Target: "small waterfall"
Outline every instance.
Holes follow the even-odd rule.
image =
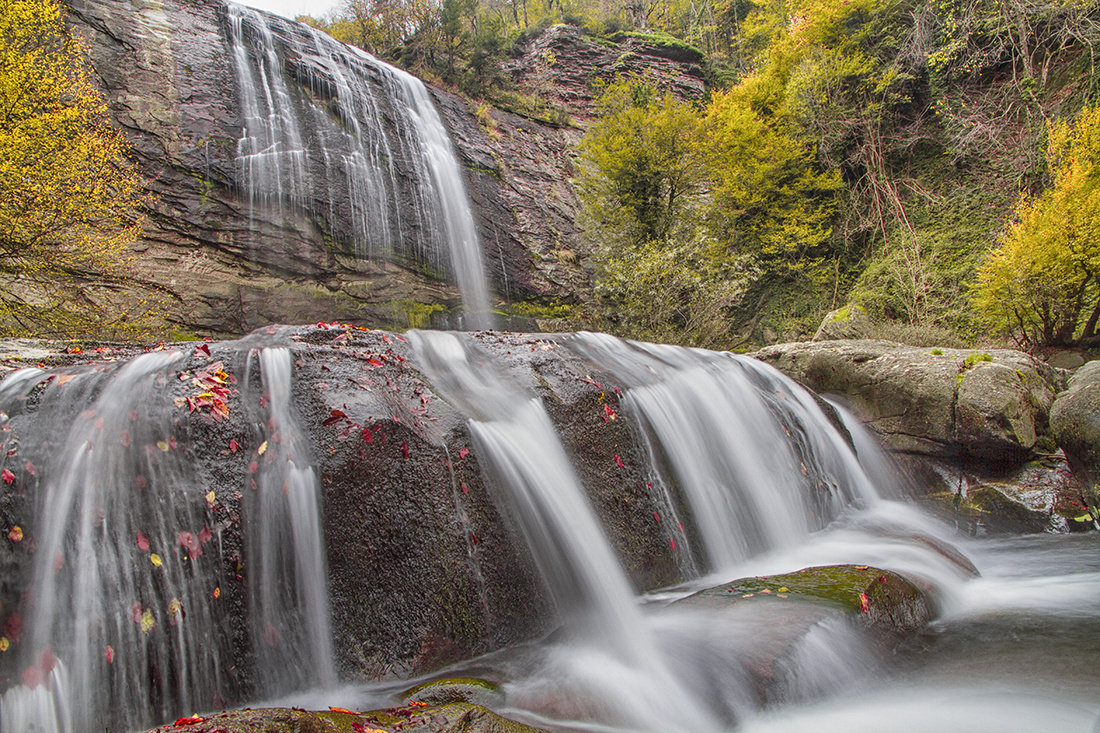
[[[259,351],[263,392],[250,395],[257,404],[252,458],[235,446],[217,453],[204,446],[209,418],[194,419],[186,401],[207,390],[215,373],[232,412],[240,409],[231,376],[223,373],[221,360],[191,371],[181,351],[155,351],[117,365],[13,372],[0,385],[0,459],[8,507],[18,506],[17,560],[27,565],[20,604],[2,608],[7,668],[18,681],[0,695],[0,730],[75,733],[110,728],[132,730],[190,713],[224,707],[226,700],[328,685],[335,679],[318,493],[307,445],[291,406],[291,359],[287,348],[270,348]],[[233,463],[249,484],[235,491],[218,477]],[[255,680],[232,666],[251,645]],[[249,598],[234,588],[246,578]]]
[[[634,593],[585,496],[546,411],[540,403],[458,335],[433,332],[412,332],[411,341],[433,387],[467,414],[471,435],[493,478],[523,532],[568,631],[590,652],[583,665],[612,666],[630,680],[617,693],[630,688],[632,704],[616,711],[645,730],[675,720],[679,729],[702,731],[716,726],[669,672],[634,600]],[[606,676],[592,675],[591,685],[606,684]]]
[[[325,218],[335,236],[352,242],[357,255],[366,258],[399,258],[434,275],[452,277],[461,294],[467,328],[492,327],[489,293],[474,217],[466,194],[463,176],[443,123],[422,81],[359,50],[342,44],[311,28],[232,3],[228,4],[230,42],[245,125],[238,146],[239,179],[252,207],[273,208],[281,214],[284,204]]]
[[[810,531],[822,528],[850,504],[872,502],[877,496],[851,451],[812,398],[801,387],[766,365],[730,354],[626,341],[609,335],[585,333],[566,343],[578,353],[629,385],[623,405],[638,416],[648,435],[656,475],[664,475],[670,504],[684,506],[699,535],[711,569],[729,568],[753,556],[801,542]]]
[[[169,351],[144,354],[112,372],[89,369],[51,376],[48,384],[14,375],[4,387],[5,410],[18,412],[32,391],[38,401],[35,424],[20,432],[19,459],[26,492],[37,494],[36,523],[28,528],[36,543],[32,587],[35,593],[24,613],[25,631],[19,645],[24,684],[5,693],[2,703],[5,720],[21,708],[38,717],[45,730],[90,730],[108,720],[131,729],[154,717],[165,718],[176,710],[210,706],[221,688],[226,640],[208,599],[218,584],[218,561],[200,556],[215,523],[206,509],[200,478],[186,453],[186,430],[172,415],[177,410],[165,385],[180,352]],[[57,724],[53,729],[42,720],[45,689],[52,694]],[[3,730],[29,729],[24,721]]]
[[[245,490],[247,554],[250,563],[249,582],[252,607],[253,646],[258,657],[264,693],[275,694],[311,687],[327,687],[335,680],[333,660],[325,560],[321,532],[319,487],[309,459],[308,445],[292,412],[292,356],[287,348],[263,348],[259,354],[264,395],[268,407],[267,420],[261,422],[260,438]]]

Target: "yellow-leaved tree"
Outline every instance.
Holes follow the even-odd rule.
[[[140,228],[139,205],[141,179],[124,158],[127,147],[121,134],[110,126],[104,102],[91,82],[79,42],[66,31],[60,5],[52,0],[0,0],[0,333],[6,335],[83,336],[133,336],[140,321],[134,314],[147,306],[146,298],[133,292],[128,281],[129,244],[136,238]]]
[[[1084,109],[1074,122],[1065,120],[1050,125],[1047,154],[1054,186],[1035,198],[1023,198],[1016,208],[1014,221],[1000,245],[992,251],[979,271],[972,302],[993,331],[1014,338],[1020,345],[1030,347],[1097,342],[1100,322],[1100,106]]]

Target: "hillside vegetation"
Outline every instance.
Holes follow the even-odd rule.
[[[1100,175],[1092,142],[1093,120],[1074,121],[1096,101],[1100,3],[1095,0],[677,0],[353,0],[328,19],[305,19],[338,36],[473,96],[509,108],[539,105],[511,88],[500,63],[526,39],[554,23],[578,24],[594,36],[636,35],[704,58],[711,95],[708,104],[694,106],[630,78],[607,87],[597,118],[581,146],[579,183],[589,236],[598,247],[603,326],[626,335],[720,347],[807,336],[826,311],[854,301],[868,310],[882,335],[913,341],[963,342],[998,338],[1032,348],[1088,342],[1097,332],[1100,253],[1088,250],[1100,233],[1100,212],[1094,190]]]

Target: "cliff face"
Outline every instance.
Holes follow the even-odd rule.
[[[247,10],[248,18],[219,0],[114,3],[107,0],[71,0],[71,25],[87,42],[90,57],[116,123],[126,131],[150,193],[144,237],[137,246],[139,277],[166,291],[168,320],[183,332],[238,334],[271,322],[308,322],[333,319],[372,326],[424,325],[431,311],[460,305],[460,297],[440,250],[443,229],[418,186],[419,154],[399,120],[404,111],[392,77],[359,54],[297,23]],[[571,123],[558,126],[490,109],[477,114],[463,99],[437,89],[430,90],[463,169],[493,300],[585,301],[592,286],[586,248],[577,225],[571,151],[591,111],[592,81],[620,72],[666,76],[685,97],[703,94],[697,66],[586,39],[577,30],[558,26],[532,42],[508,69],[522,91],[540,94],[574,117]],[[296,115],[299,137],[277,138],[269,145],[253,131],[257,117],[242,81],[242,58],[257,76],[267,73],[266,92],[287,110],[260,123],[274,128]],[[354,175],[365,153],[385,175],[377,190],[357,184]],[[381,145],[366,128],[374,126],[385,137]],[[348,94],[347,80],[367,91]]]

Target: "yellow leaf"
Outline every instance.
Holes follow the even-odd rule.
[[[169,444],[164,441],[158,441],[156,444],[159,449],[163,452],[167,452],[169,449]]]
[[[0,637],[0,652],[6,652],[10,645],[10,643],[7,637]]]
[[[265,441],[258,447],[257,451],[258,455],[263,455],[266,451],[268,447],[268,443],[269,442]]]
[[[153,616],[151,609],[146,609],[142,614],[140,622],[142,632],[146,634],[156,628],[156,622]]]
[[[163,564],[162,560],[159,555],[153,552],[150,556],[150,560],[155,567],[161,567]]]

